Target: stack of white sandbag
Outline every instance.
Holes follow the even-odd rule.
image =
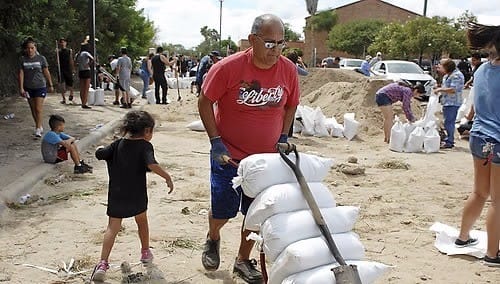
[[[395,118],[394,123],[391,129],[389,148],[394,151],[399,152],[417,153],[421,152],[430,153],[439,152],[440,146],[440,136],[437,127],[437,119],[435,115],[438,109],[438,97],[435,95],[431,95],[428,102],[426,111],[423,118],[413,123],[402,123],[396,115]]]
[[[253,231],[259,231],[262,242],[262,247],[267,259],[267,263],[271,265],[269,272],[269,283],[335,283],[334,274],[330,269],[338,265],[333,257],[321,232],[315,222],[311,211],[292,170],[277,153],[251,155],[241,161],[238,170],[238,176],[233,179],[234,188],[241,185],[245,194],[250,197],[255,198],[248,210],[245,220],[244,228]],[[358,266],[359,273],[363,283],[371,283],[387,269],[386,265],[374,262],[364,261],[364,248],[357,234],[352,231],[358,216],[359,208],[351,206],[337,206],[333,194],[322,182],[328,173],[333,164],[333,160],[309,154],[300,154],[300,168],[331,232],[334,240],[342,256],[349,262]],[[295,163],[296,159],[295,154],[289,154],[289,159]]]
[[[294,133],[300,133],[305,136],[328,137],[326,136],[341,137],[345,137],[349,140],[351,140],[358,134],[359,122],[355,120],[355,113],[348,113],[344,114],[344,124],[339,124],[334,117],[328,118],[324,115],[320,107],[312,108],[308,106],[298,105],[293,126]]]

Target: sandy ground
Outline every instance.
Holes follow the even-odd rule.
[[[339,204],[359,206],[361,210],[354,231],[359,234],[366,251],[366,259],[380,262],[393,266],[377,283],[500,283],[500,274],[497,269],[484,266],[477,259],[470,257],[449,257],[438,252],[433,246],[434,234],[427,229],[436,221],[458,226],[464,201],[472,186],[472,163],[466,141],[458,141],[456,149],[433,154],[412,154],[391,152],[383,141],[380,114],[366,96],[371,96],[364,81],[344,80],[319,94],[303,95],[302,102],[306,105],[322,106],[326,115],[341,118],[345,111],[356,111],[358,116],[363,116],[361,131],[356,139],[305,137],[297,134],[291,141],[299,146],[300,151],[333,158],[339,163],[345,163],[350,155],[357,157],[360,165],[366,169],[365,175],[351,176],[332,169],[324,182],[331,189]],[[159,177],[153,174],[148,174],[150,236],[155,258],[153,267],[146,268],[139,265],[140,247],[134,219],[123,220],[123,229],[117,238],[110,260],[112,266],[108,273],[108,283],[120,283],[123,277],[119,267],[123,260],[131,264],[133,273],[144,272],[151,268],[156,279],[147,283],[242,283],[232,277],[232,267],[237,249],[241,216],[232,221],[223,228],[221,245],[222,263],[218,272],[206,273],[200,263],[201,249],[207,229],[207,211],[209,207],[209,144],[205,133],[191,131],[186,128],[187,124],[198,119],[195,97],[186,90],[181,90],[184,101],[175,103],[176,90],[169,90],[172,102],[169,106],[145,105],[144,109],[154,114],[157,120],[153,141],[157,159],[174,178],[175,192],[168,196],[166,186]],[[81,154],[94,168],[93,174],[73,175],[71,162],[59,164],[42,180],[32,188],[31,194],[44,198],[29,205],[15,206],[3,211],[0,222],[0,283],[79,283],[86,282],[95,263],[99,257],[103,233],[107,223],[106,211],[107,176],[106,165],[93,157],[94,150],[90,148]],[[0,114],[15,112],[15,119],[0,121],[3,134],[0,138],[0,171],[3,186],[15,180],[23,170],[40,163],[39,141],[32,139],[32,120],[26,103],[19,98],[2,99]],[[121,117],[126,111],[111,105],[111,93],[107,92],[107,105],[84,111],[76,106],[59,104],[59,95],[52,95],[47,99],[45,117],[54,112],[62,113],[67,121],[67,132],[81,138],[97,125]],[[308,93],[319,89],[326,83],[324,77],[312,77],[301,82],[307,82]],[[66,273],[63,268],[72,258],[75,262],[70,271],[78,274]],[[484,230],[484,214],[474,228]],[[31,267],[25,264],[58,270],[54,273]],[[98,144],[106,144],[112,141],[112,136]]]

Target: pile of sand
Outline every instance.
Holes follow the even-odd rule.
[[[301,78],[301,89],[302,91],[301,104],[315,108],[319,106],[326,117],[334,117],[339,123],[343,123],[343,114],[354,111],[356,119],[361,123],[360,130],[361,132],[371,136],[378,135],[382,132],[382,123],[383,119],[380,110],[375,103],[375,94],[378,89],[392,82],[391,80],[372,78],[368,78],[354,71],[338,69],[312,69],[308,76]],[[394,105],[394,113],[400,117],[402,121],[406,121],[401,106],[399,102]],[[412,111],[417,118],[422,116],[423,111],[418,103],[412,103]]]

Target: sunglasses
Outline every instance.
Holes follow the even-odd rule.
[[[273,49],[277,47],[277,48],[282,49],[286,47],[286,43],[285,39],[279,40],[280,41],[267,40],[261,39],[263,38],[256,34],[253,34],[257,37],[264,42],[264,47],[267,49]]]

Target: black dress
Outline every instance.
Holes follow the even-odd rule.
[[[137,140],[131,140],[122,138],[115,141],[110,145],[102,149],[98,149],[95,154],[97,159],[102,160],[106,160],[108,169],[109,181],[107,215],[111,217],[122,218],[133,217],[147,210],[148,200],[146,184],[146,172],[150,170],[146,166],[157,163],[154,156],[154,150],[151,143],[143,139]]]

